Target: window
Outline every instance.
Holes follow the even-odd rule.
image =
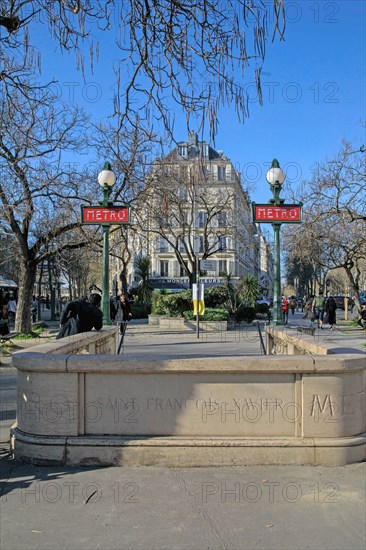
[[[180,277],[185,277],[187,274],[186,268],[180,265]]]
[[[158,247],[158,251],[161,253],[165,253],[169,251],[169,246],[166,240],[162,238],[159,239]]]
[[[219,212],[218,215],[218,227],[222,228],[227,226],[227,217],[226,212]]]
[[[219,260],[219,275],[222,272],[227,272],[227,261],[225,260]]]
[[[218,166],[218,180],[224,181],[226,176],[226,166]]]
[[[160,276],[163,277],[168,277],[169,272],[168,265],[169,267],[169,262],[165,260],[161,260],[160,263]]]
[[[187,201],[188,196],[187,189],[184,187],[180,187],[177,192],[177,196],[179,200],[183,201]]]
[[[179,145],[178,147],[178,151],[180,156],[185,157],[187,156],[187,146],[185,145]]]
[[[194,239],[194,247],[193,245],[194,252],[195,254],[204,252],[204,237],[202,236],[196,236]]]
[[[218,250],[221,251],[225,251],[227,249],[226,236],[220,236],[219,239],[219,246]]]
[[[205,227],[207,217],[207,213],[205,212],[199,212],[198,215],[198,227],[201,228]]]

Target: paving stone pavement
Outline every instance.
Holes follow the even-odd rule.
[[[16,372],[11,368],[9,355],[3,354],[0,375],[0,395],[2,403],[0,429],[1,496],[0,501],[0,550],[41,549],[105,549],[148,550],[173,549],[182,550],[221,549],[293,549],[336,550],[365,548],[366,533],[365,520],[365,463],[334,467],[301,465],[200,468],[119,467],[83,468],[41,467],[19,463],[9,456],[9,429],[15,420]],[[159,335],[145,324],[133,323],[129,327],[124,348],[124,354],[174,352],[193,354],[233,354],[260,353],[259,336],[255,329],[244,330],[243,334],[209,335],[198,343],[194,334],[163,333]],[[332,339],[344,348],[359,352],[365,350],[366,336],[361,330],[348,328],[340,321],[336,331],[317,331],[313,338]],[[300,314],[295,314],[294,319],[290,319],[290,330],[296,331],[296,325],[304,323]],[[29,346],[29,342],[17,342],[18,349]],[[57,323],[48,328],[53,335],[57,330]]]

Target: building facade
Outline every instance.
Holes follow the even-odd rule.
[[[230,275],[234,281],[249,273],[255,276],[270,296],[273,292],[273,262],[270,249],[260,228],[251,222],[251,203],[248,193],[243,190],[239,174],[223,152],[214,150],[207,141],[198,141],[197,133],[191,132],[186,142],[181,142],[165,157],[156,161],[146,181],[145,189],[134,210],[135,222],[140,229],[134,239],[135,260],[139,255],[149,257],[153,286],[163,288],[188,288],[200,269],[200,279],[208,285],[223,284],[222,272]],[[127,277],[129,286],[134,287],[137,283],[134,265],[131,261]]]

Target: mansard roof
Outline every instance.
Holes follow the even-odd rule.
[[[180,141],[176,147],[164,158],[170,161],[192,160],[198,158],[203,158],[206,160],[210,160],[222,159],[227,160],[222,151],[217,151],[210,146],[209,142],[205,141],[199,141],[198,136],[196,132],[189,132],[188,141]]]

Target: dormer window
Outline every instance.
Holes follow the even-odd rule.
[[[187,157],[187,145],[185,144],[181,145],[179,145],[178,148],[179,155],[183,157]]]
[[[226,166],[218,166],[218,180],[221,181],[225,181],[226,177]]]

